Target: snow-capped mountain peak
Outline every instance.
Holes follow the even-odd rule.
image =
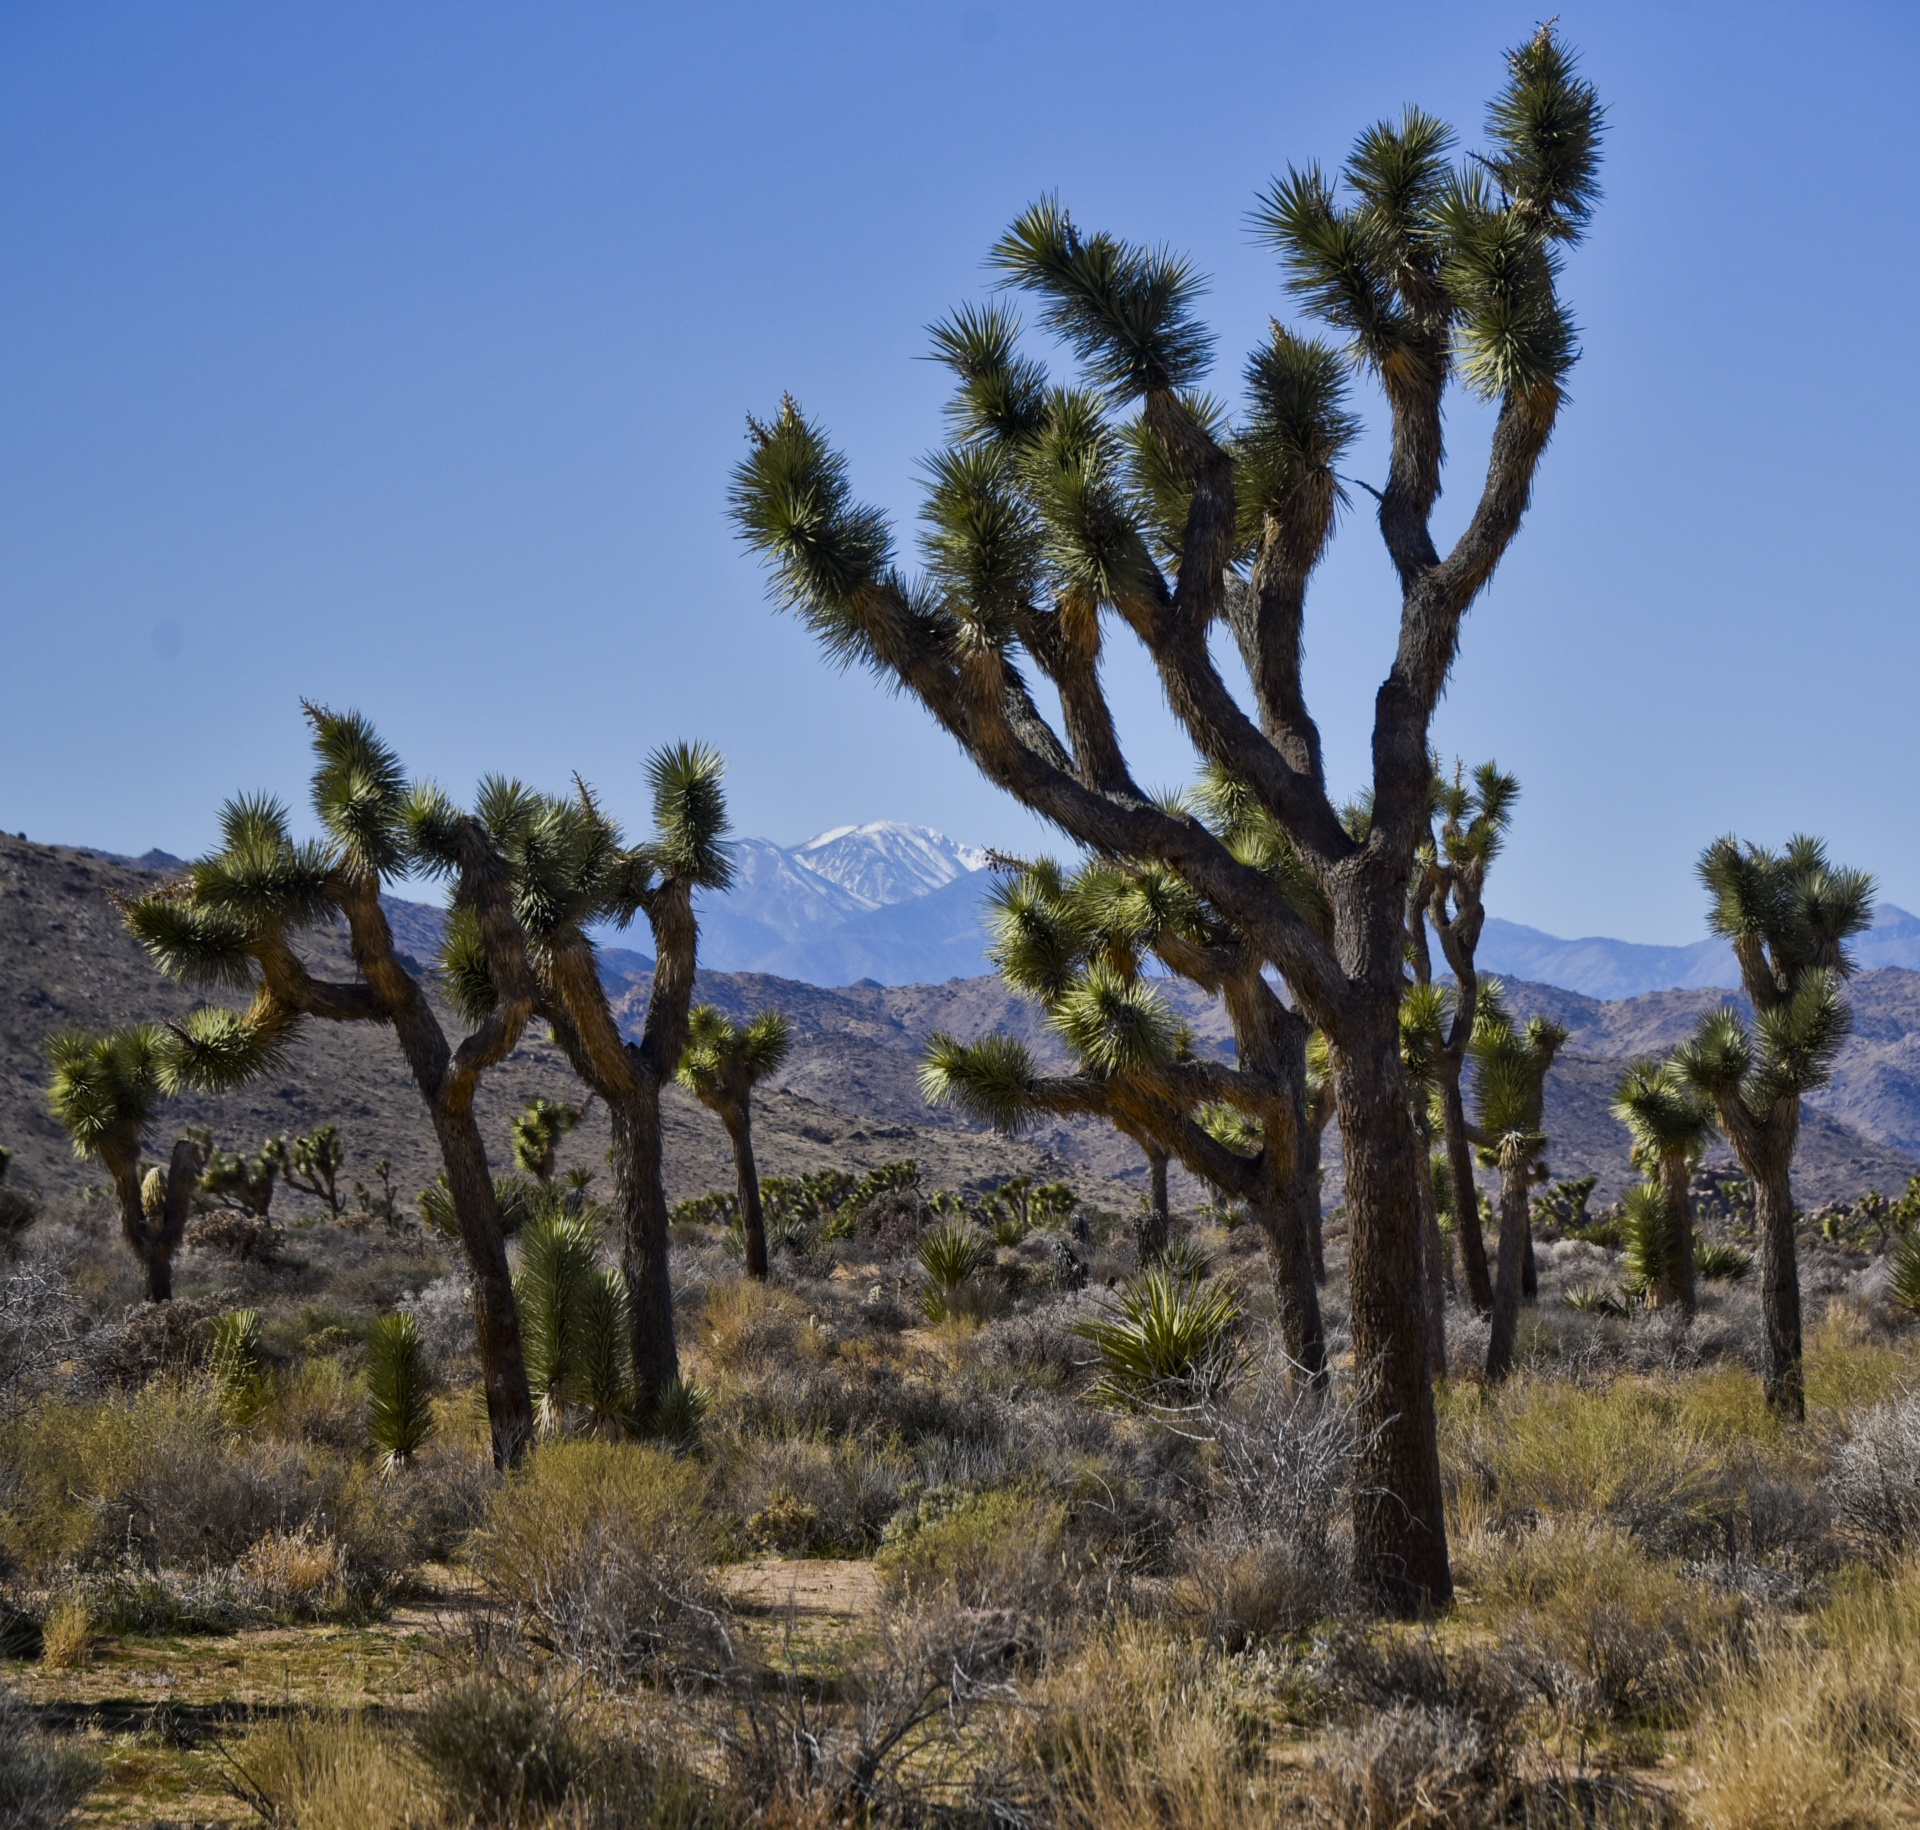
[[[890,820],[832,828],[794,847],[790,855],[811,870],[859,898],[870,908],[889,906],[924,896],[986,866],[986,854],[930,828]]]

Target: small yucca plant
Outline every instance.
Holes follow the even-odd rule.
[[[1752,1268],[1752,1255],[1731,1242],[1696,1240],[1694,1255],[1695,1269],[1699,1277],[1712,1280],[1737,1281],[1745,1277]],[[1915,1264],[1915,1295],[1920,1297],[1920,1264]]]
[[[617,1424],[627,1421],[631,1411],[631,1337],[630,1306],[626,1281],[619,1270],[597,1270],[581,1290],[578,1315],[577,1398],[582,1407],[604,1423]]]
[[[709,1393],[700,1385],[677,1378],[664,1387],[646,1419],[646,1434],[675,1446],[687,1446],[695,1440],[710,1401]]]
[[[230,1426],[241,1431],[250,1427],[265,1410],[272,1393],[261,1344],[261,1316],[256,1309],[240,1309],[221,1314],[212,1324],[211,1365],[223,1415]]]
[[[1112,1309],[1103,1317],[1077,1325],[1074,1332],[1094,1346],[1102,1371],[1091,1393],[1097,1400],[1124,1408],[1146,1405],[1177,1407],[1201,1402],[1224,1391],[1239,1369],[1240,1357],[1233,1348],[1242,1311],[1236,1294],[1230,1287],[1205,1285],[1157,1266],[1124,1284]]]
[[[382,1452],[382,1467],[390,1473],[406,1467],[435,1431],[431,1406],[432,1382],[426,1363],[423,1343],[415,1316],[399,1313],[377,1318],[368,1331],[369,1432],[375,1447]]]
[[[549,1434],[563,1427],[566,1408],[575,1398],[584,1344],[585,1312],[599,1274],[600,1232],[590,1219],[551,1209],[524,1229],[520,1239],[520,1265],[513,1282],[522,1325],[529,1386],[538,1403],[538,1424]]]
[[[967,1221],[955,1214],[923,1235],[919,1243],[918,1256],[926,1284],[921,1296],[921,1308],[928,1321],[940,1322],[956,1311],[956,1300],[990,1258],[990,1246]]]
[[[1625,1280],[1628,1291],[1637,1297],[1667,1280],[1673,1251],[1673,1231],[1665,1199],[1659,1186],[1644,1182],[1629,1190],[1623,1200],[1621,1223]]]
[[[1598,1285],[1587,1284],[1570,1287],[1563,1292],[1563,1301],[1566,1307],[1576,1312],[1599,1314],[1616,1317],[1624,1317],[1630,1312],[1627,1303],[1616,1293]]]

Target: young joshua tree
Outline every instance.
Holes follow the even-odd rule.
[[[1568,1032],[1553,1021],[1536,1016],[1518,1031],[1498,1008],[1498,986],[1491,986],[1492,998],[1484,997],[1472,1049],[1478,1110],[1474,1141],[1495,1154],[1500,1174],[1500,1234],[1486,1369],[1489,1380],[1503,1379],[1511,1369],[1529,1246],[1530,1193],[1536,1165],[1546,1145],[1543,1118],[1545,1080]]]
[[[1519,530],[1578,350],[1556,288],[1563,251],[1582,237],[1596,201],[1601,105],[1550,26],[1510,55],[1482,154],[1455,160],[1452,131],[1416,109],[1365,130],[1337,176],[1313,164],[1274,181],[1255,213],[1297,300],[1336,332],[1325,344],[1277,324],[1247,364],[1245,406],[1232,426],[1198,394],[1212,342],[1195,312],[1200,279],[1179,257],[1080,229],[1057,200],[1030,208],[993,249],[992,262],[1083,366],[1078,384],[1058,385],[1018,345],[1018,324],[1007,310],[964,308],[935,331],[935,351],[956,375],[951,442],[928,463],[924,577],[901,572],[886,517],[852,497],[844,461],[790,399],[754,436],[732,493],[741,534],[773,564],[779,595],[808,621],[833,659],[865,663],[918,698],[988,777],[1098,856],[1156,861],[1178,872],[1284,979],[1301,1012],[1327,1035],[1344,1143],[1362,1465],[1353,1487],[1358,1576],[1383,1605],[1406,1612],[1445,1602],[1451,1591],[1432,1396],[1426,1370],[1416,1136],[1398,1054],[1408,884],[1430,806],[1429,723],[1458,651],[1462,623]],[[1378,381],[1392,423],[1387,474],[1374,497],[1401,604],[1397,648],[1374,704],[1370,825],[1358,836],[1340,821],[1301,682],[1305,595],[1344,496],[1338,472],[1357,429],[1345,392],[1353,373]],[[1147,650],[1173,714],[1204,760],[1243,786],[1285,836],[1333,911],[1325,934],[1301,916],[1291,897],[1192,814],[1160,805],[1134,781],[1100,677],[1101,645],[1116,622]],[[1486,471],[1464,529],[1443,554],[1430,525],[1445,468],[1444,399],[1456,381],[1497,407]],[[1217,629],[1237,644],[1253,703],[1236,698],[1209,645]]]
[[[697,888],[724,888],[732,877],[724,840],[727,825],[720,756],[706,747],[679,743],[648,759],[655,833],[641,845],[628,846],[583,783],[564,801],[498,779],[483,786],[478,816],[508,865],[514,914],[515,979],[530,978],[534,1005],[578,1075],[608,1107],[612,1136],[613,1205],[623,1236],[623,1267],[630,1297],[636,1415],[653,1419],[679,1380],[669,1265],[669,1209],[664,1185],[662,1095],[676,1075],[688,1041],[698,936],[692,898]],[[656,962],[644,1025],[637,1041],[621,1035],[588,929],[606,921],[624,927],[643,913],[652,931]],[[449,926],[447,983],[457,1005],[473,1020],[484,1016],[507,991],[493,950],[464,917]],[[430,813],[420,821],[422,855],[452,865]]]
[[[784,1014],[774,1010],[759,1011],[745,1026],[735,1025],[712,1005],[699,1005],[690,1012],[688,1038],[678,1071],[680,1080],[720,1118],[728,1134],[735,1160],[738,1198],[744,1236],[746,1269],[750,1277],[766,1280],[770,1266],[751,1126],[752,1089],[760,1080],[780,1067],[790,1051],[793,1030]]]
[[[1825,1084],[1852,1023],[1841,989],[1853,966],[1847,942],[1871,923],[1874,886],[1868,873],[1831,866],[1821,841],[1800,834],[1778,854],[1725,836],[1703,852],[1697,871],[1711,899],[1709,926],[1731,941],[1753,1017],[1751,1026],[1731,1004],[1709,1014],[1673,1059],[1682,1075],[1711,1099],[1722,1131],[1752,1181],[1760,1241],[1767,1400],[1773,1409],[1795,1419],[1804,1415],[1800,1310],[1791,1175],[1803,1094]]]
[[[1711,1102],[1672,1062],[1643,1061],[1631,1064],[1616,1088],[1612,1109],[1633,1137],[1633,1160],[1659,1194],[1667,1253],[1664,1270],[1648,1282],[1647,1299],[1650,1308],[1676,1302],[1689,1317],[1696,1307],[1694,1241],[1689,1183],[1693,1169],[1712,1134],[1716,1120]]]
[[[381,901],[382,889],[417,863],[420,796],[411,792],[399,760],[357,713],[337,714],[309,705],[316,759],[312,802],[326,836],[318,842],[295,843],[284,807],[267,797],[237,797],[222,810],[222,848],[189,867],[185,878],[123,905],[127,924],[161,972],[189,986],[251,992],[245,1013],[206,1006],[173,1032],[170,1070],[180,1082],[208,1090],[227,1090],[272,1071],[301,1025],[310,1019],[379,1024],[391,1028],[431,1117],[474,1290],[477,1341],[496,1465],[516,1465],[532,1433],[532,1409],[499,1209],[473,1107],[480,1078],[514,1048],[531,1013],[533,996],[503,868],[482,823],[439,802],[434,804],[436,855],[458,858],[453,917],[494,962],[502,994],[483,1020],[459,1043],[450,1042],[423,984],[399,957]],[[315,978],[294,948],[297,937],[343,918],[358,976],[342,983]]]
[[[537,1096],[514,1120],[512,1127],[512,1146],[516,1168],[545,1185],[550,1184],[555,1174],[557,1149],[561,1141],[577,1126],[584,1115],[585,1108]]]
[[[963,1045],[943,1033],[930,1037],[921,1083],[931,1101],[956,1104],[1009,1133],[1044,1113],[1098,1114],[1147,1148],[1178,1157],[1195,1175],[1247,1205],[1267,1244],[1282,1338],[1290,1359],[1318,1384],[1326,1378],[1326,1352],[1304,1205],[1318,1202],[1317,1170],[1303,1187],[1296,1141],[1306,1128],[1306,1025],[1265,983],[1257,956],[1164,866],[1092,863],[1070,877],[1045,860],[996,890],[996,961],[1011,987],[1040,1003],[1076,1062],[1070,1075],[1041,1076],[1022,1043],[1002,1035]],[[1194,1058],[1187,1035],[1140,973],[1148,951],[1181,975],[1222,997],[1235,1027],[1236,1066]]]
[[[113,1184],[125,1242],[141,1263],[150,1303],[169,1302],[172,1294],[172,1260],[181,1242],[206,1159],[198,1139],[184,1135],[175,1142],[167,1171],[152,1169],[143,1178],[140,1163],[145,1140],[162,1100],[180,1083],[170,1036],[156,1025],[140,1024],[99,1036],[72,1029],[56,1035],[48,1045],[54,1072],[49,1094],[52,1111],[69,1135],[76,1155],[101,1161]]]
[[[1418,848],[1409,906],[1409,942],[1417,982],[1431,983],[1431,957],[1426,930],[1430,922],[1455,983],[1449,1024],[1435,1054],[1436,1086],[1468,1300],[1482,1314],[1492,1307],[1492,1289],[1479,1219],[1472,1153],[1462,1091],[1462,1076],[1478,1011],[1477,947],[1485,919],[1483,893],[1487,870],[1500,848],[1519,792],[1517,779],[1488,761],[1474,770],[1470,785],[1457,766],[1453,780],[1436,779],[1433,814],[1438,826]]]

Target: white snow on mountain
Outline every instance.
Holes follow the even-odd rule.
[[[922,896],[985,866],[986,854],[932,829],[896,822],[874,822],[862,825],[833,828],[801,843],[791,854],[809,868],[861,899],[868,908],[887,906]]]
[[[893,821],[833,828],[791,848],[756,839],[733,842],[734,883],[724,895],[700,897],[701,963],[717,970],[766,972],[824,985],[845,985],[868,977],[888,984],[934,982],[988,971],[980,904],[986,886],[984,853],[931,829]]]

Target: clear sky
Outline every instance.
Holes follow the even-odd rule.
[[[980,256],[1021,206],[1056,188],[1083,223],[1187,249],[1211,280],[1222,392],[1286,295],[1245,227],[1254,192],[1290,161],[1337,161],[1360,126],[1415,100],[1469,130],[1535,11],[1493,4],[811,4],[124,4],[7,0],[0,39],[0,824],[35,838],[191,853],[234,788],[303,789],[302,694],[368,710],[416,768],[462,790],[491,768],[560,788],[576,768],[639,819],[642,755],[661,739],[701,735],[727,751],[737,829],[789,842],[843,821],[910,819],[976,842],[1032,843],[1033,829],[910,705],[823,665],[732,537],[723,506],[746,415],[791,390],[848,450],[860,488],[912,525],[915,461],[937,438],[941,380],[921,356],[926,323],[987,287]],[[1560,17],[1610,107],[1605,206],[1566,278],[1586,349],[1523,536],[1470,622],[1437,741],[1517,770],[1525,791],[1489,909],[1561,933],[1681,941],[1702,931],[1690,860],[1720,830],[1771,840],[1807,826],[1919,909],[1914,564],[1917,13],[1902,5],[1575,4]],[[1309,686],[1341,788],[1356,787],[1397,606],[1376,530],[1350,513],[1311,603]],[[1143,779],[1172,783],[1192,767],[1146,673],[1127,663],[1113,677]],[[1461,406],[1450,516],[1476,493],[1485,417]]]

